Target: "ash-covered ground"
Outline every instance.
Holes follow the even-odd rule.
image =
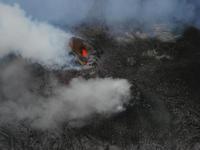
[[[121,34],[110,34],[109,29],[103,26],[82,25],[75,28],[76,33],[90,42],[98,52],[102,52],[97,69],[97,76],[103,78],[107,77],[127,79],[132,84],[131,91],[131,101],[126,107],[125,111],[109,116],[95,115],[90,118],[80,126],[68,124],[66,121],[54,129],[47,129],[33,128],[28,120],[23,120],[19,122],[1,124],[0,133],[0,149],[5,150],[97,150],[153,150],[157,149],[162,150],[182,150],[191,149],[196,150],[200,149],[200,106],[199,102],[200,82],[200,55],[199,51],[200,45],[200,32],[198,29],[191,27],[185,30],[183,34],[171,40],[161,40],[161,38],[149,37],[141,33],[136,34],[131,32]],[[31,79],[35,83],[29,86],[29,90],[43,95],[48,96],[51,86],[48,82],[52,76],[59,78],[61,83],[68,84],[70,79],[84,74],[84,78],[95,78],[78,71],[53,72],[45,70],[42,66],[36,64],[34,65],[15,57],[9,57],[2,62],[1,67],[1,71],[10,64],[18,62],[27,70],[31,73]],[[5,96],[1,94],[1,97]]]

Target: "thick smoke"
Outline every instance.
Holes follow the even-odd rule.
[[[34,76],[33,65],[28,66],[24,59],[39,63],[48,68],[66,67],[70,67],[70,62],[71,58],[68,55],[69,50],[67,49],[68,41],[72,35],[43,22],[32,21],[32,19],[27,17],[24,11],[17,5],[12,6],[0,3],[0,55],[1,59],[0,70],[0,115],[1,119],[0,123],[10,123],[24,121],[30,122],[33,127],[47,128],[54,127],[57,125],[66,121],[70,122],[87,118],[94,114],[111,114],[123,110],[123,105],[128,102],[130,95],[130,85],[127,80],[119,79],[113,79],[109,78],[105,79],[94,79],[86,80],[79,78],[74,79],[67,85],[60,85],[55,76],[48,78],[42,76],[38,77]],[[5,57],[11,53],[22,56],[21,57],[17,57],[14,63],[12,59],[5,62]]]
[[[200,18],[199,11],[200,5],[199,0],[125,0],[83,0],[47,0],[39,1],[41,0],[27,1],[5,0],[5,2],[13,3],[17,2],[30,14],[37,18],[43,20],[47,20],[51,22],[55,22],[63,24],[65,23],[68,24],[73,25],[82,21],[86,21],[89,19],[94,18],[106,21],[108,23],[113,25],[120,22],[122,23],[128,21],[138,22],[144,26],[149,26],[156,23],[164,23],[169,24],[173,26],[188,25],[195,25],[199,27],[199,22]]]
[[[56,78],[52,77],[45,81],[40,77],[38,78],[34,76],[30,69],[30,66],[27,66],[25,62],[21,60],[17,60],[1,68],[0,79],[0,111],[1,123],[10,123],[22,121],[26,121],[30,122],[33,127],[42,128],[52,128],[56,127],[64,122],[74,123],[74,122],[86,119],[87,118],[94,114],[110,114],[122,111],[124,104],[128,103],[130,96],[130,85],[128,81],[123,79],[113,79],[109,78],[103,79],[98,78],[86,80],[81,78],[75,78],[66,86],[61,85],[57,82]]]
[[[188,23],[192,21],[194,19],[195,15],[195,3],[191,2],[187,0],[127,0],[124,4],[124,1],[120,0],[109,0],[111,8],[112,9],[108,9],[107,15],[109,19],[110,20],[117,21],[130,20],[134,20],[140,22],[146,23],[147,24],[161,22],[168,23],[172,23],[175,21],[179,21],[183,23]]]
[[[1,1],[5,3],[13,4],[16,3],[20,4],[21,7],[30,15],[40,20],[44,20],[49,21],[55,23],[62,23],[73,24],[82,21],[88,14],[88,9],[92,7],[93,3],[93,0],[55,0],[31,0],[27,1],[21,0],[23,1],[13,0],[0,0]]]
[[[22,11],[18,5],[11,6],[0,3],[0,35],[1,33],[0,40],[0,57],[3,57],[11,53],[16,53],[14,54],[20,55],[24,58],[34,62],[40,63],[46,67],[50,68],[54,68],[63,66],[70,67],[70,63],[71,59],[68,55],[69,50],[67,46],[69,39],[72,35],[50,25],[46,23],[42,22],[32,21],[31,18],[28,18],[23,10]]]

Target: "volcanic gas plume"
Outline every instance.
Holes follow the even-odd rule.
[[[75,78],[67,85],[61,85],[55,76],[51,76],[47,81],[35,78],[30,70],[31,64],[40,64],[43,68],[51,70],[54,69],[58,70],[63,67],[68,69],[74,67],[71,62],[71,58],[68,53],[70,51],[67,46],[72,33],[67,33],[51,25],[44,22],[40,22],[31,20],[31,17],[27,17],[25,12],[17,5],[11,6],[0,3],[0,54],[2,65],[1,64],[0,81],[1,82],[0,89],[0,109],[1,123],[8,123],[18,122],[26,120],[34,127],[50,128],[66,121],[82,120],[94,114],[111,114],[123,110],[123,105],[129,102],[130,94],[130,83],[124,79],[114,79],[110,78],[102,79],[99,78],[86,80],[81,78]],[[6,60],[3,58],[10,54],[14,54],[17,59],[7,63],[2,63]],[[41,88],[41,82],[48,86]],[[30,66],[27,68],[27,61]],[[49,94],[44,94],[46,92]]]
[[[68,54],[69,50],[67,46],[69,39],[72,35],[61,30],[51,25],[44,22],[32,21],[31,17],[27,17],[25,12],[17,5],[11,6],[0,3],[0,31],[1,35],[0,40],[0,57],[3,57],[11,53],[22,56],[24,58],[32,62],[36,62],[41,64],[48,68],[58,68],[63,66],[70,67],[70,61],[71,59]]]
[[[130,84],[127,80],[121,79],[113,79],[109,78],[103,79],[98,78],[94,79],[86,80],[82,78],[75,78],[66,86],[61,85],[58,83],[56,78],[51,77],[48,82],[48,86],[43,89],[40,88],[41,83],[45,82],[40,79],[34,77],[31,72],[26,65],[24,61],[17,60],[9,64],[1,67],[0,80],[1,84],[0,89],[1,89],[0,96],[1,94],[0,109],[1,123],[28,120],[32,122],[32,126],[38,127],[49,128],[54,127],[60,123],[67,121],[71,121],[79,119],[83,119],[95,113],[99,114],[103,113],[106,114],[110,114],[122,111],[123,109],[123,104],[127,104],[130,97]],[[44,93],[50,93],[45,95]]]
[[[91,20],[91,19],[100,20],[105,22],[112,26],[119,24],[128,23],[134,26],[139,22],[139,27],[143,29],[148,28],[152,25],[158,23],[162,23],[167,24],[174,27],[180,27],[184,25],[193,25],[199,28],[199,11],[200,5],[199,0],[136,0],[83,0],[42,0],[27,1],[7,0],[0,0],[6,3],[18,3],[30,14],[36,18],[38,18],[41,20],[45,20],[56,23],[61,24],[75,25],[83,22],[87,22]]]

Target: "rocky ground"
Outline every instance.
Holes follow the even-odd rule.
[[[127,106],[127,110],[121,113],[108,118],[102,117],[95,117],[86,125],[78,128],[69,126],[63,123],[59,130],[49,130],[45,131],[30,128],[29,124],[23,123],[15,125],[2,125],[0,129],[0,149],[5,150],[96,150],[156,150],[182,150],[191,149],[196,150],[200,149],[200,105],[199,101],[200,95],[200,54],[199,50],[200,46],[200,31],[192,27],[187,29],[181,36],[176,39],[166,41],[162,41],[156,38],[145,37],[141,38],[133,34],[124,37],[115,35],[111,35],[106,27],[94,27],[82,26],[84,27],[74,29],[76,33],[89,40],[98,51],[103,52],[97,70],[97,76],[102,77],[124,78],[129,80],[132,84],[132,98],[131,103]],[[49,73],[37,66],[32,68],[36,76],[41,82],[40,88],[46,88],[45,83]],[[68,82],[68,79],[81,74],[82,73],[73,72],[56,73],[62,82]]]

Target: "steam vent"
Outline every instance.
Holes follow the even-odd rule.
[[[200,150],[200,14],[200,0],[85,0],[34,0],[30,1],[0,0],[0,137],[0,150]]]

